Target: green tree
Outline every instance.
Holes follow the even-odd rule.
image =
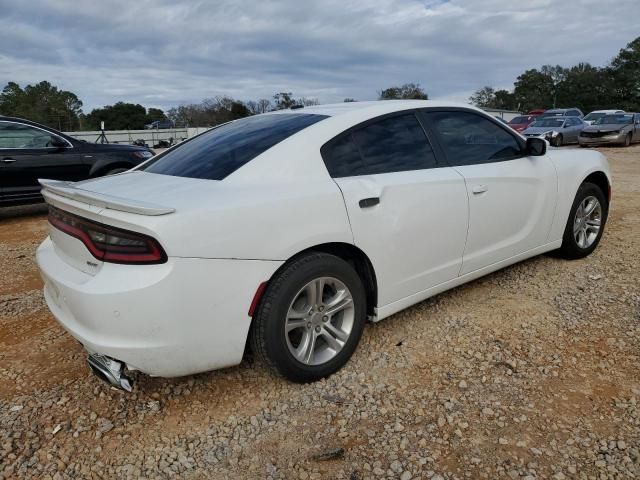
[[[134,130],[143,129],[147,121],[147,111],[142,105],[122,102],[117,102],[116,104],[94,109],[86,118],[87,128],[98,130],[102,121],[105,123],[105,129],[112,130]]]
[[[288,109],[298,104],[293,97],[291,92],[278,92],[273,97],[274,101],[276,110]]]
[[[551,87],[550,92],[552,99],[552,108],[556,108],[558,105],[557,100],[557,96],[559,91],[562,87],[563,83],[566,78],[568,70],[565,68],[559,65],[554,66],[550,65],[543,65],[540,71],[543,75],[547,76],[550,82]]]
[[[469,99],[470,103],[476,106],[486,108],[495,108],[494,105],[496,99],[495,96],[495,92],[494,88],[489,86],[485,86],[477,90]]]
[[[511,110],[516,108],[514,95],[510,92],[506,90],[495,90],[493,87],[485,86],[474,93],[469,99],[470,102],[475,105],[482,108],[489,108]]]
[[[378,94],[380,100],[403,99],[413,99],[428,100],[428,95],[419,84],[407,83],[400,86],[394,86],[381,90]]]
[[[621,49],[618,54],[612,61],[606,73],[610,76],[613,92],[612,97],[617,106],[629,111],[636,111],[640,110],[640,36]]]
[[[162,120],[166,120],[167,118],[163,110],[161,109],[151,107],[147,110],[145,122],[146,124],[150,123],[154,121]]]
[[[520,105],[520,109],[524,111],[541,108],[550,108],[553,103],[553,81],[551,77],[536,69],[531,69],[526,71],[518,77],[514,85],[514,95],[516,103]]]
[[[74,93],[60,89],[46,81],[33,85],[27,85],[23,90],[16,82],[10,82],[4,87],[0,96],[0,113],[13,116],[25,118],[61,130],[74,130],[79,128],[79,119],[82,112],[82,103]]]
[[[518,110],[518,106],[515,100],[514,94],[506,90],[503,89],[495,91],[495,97],[494,104],[493,108],[508,110]]]
[[[594,67],[587,63],[580,63],[567,70],[565,77],[557,92],[557,106],[564,107],[575,107],[579,108],[586,113],[597,109],[616,108],[611,93],[613,89],[608,75],[606,69]]]

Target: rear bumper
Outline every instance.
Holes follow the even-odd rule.
[[[586,145],[593,146],[597,145],[618,144],[623,144],[625,140],[626,134],[624,133],[620,134],[616,133],[616,134],[595,138],[578,136],[578,140],[580,145]]]
[[[256,289],[260,283],[268,279],[282,263],[274,261],[202,259],[194,258],[169,258],[167,263],[159,265],[119,265],[105,263],[96,275],[84,273],[65,262],[57,253],[52,241],[48,237],[37,250],[37,260],[45,284],[44,295],[51,312],[66,330],[83,344],[89,352],[114,358],[126,363],[128,367],[155,376],[169,377],[185,375],[235,365],[241,361],[251,320],[247,313]]]

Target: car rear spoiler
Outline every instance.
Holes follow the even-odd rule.
[[[88,204],[108,209],[150,216],[155,216],[169,214],[175,212],[175,208],[172,208],[146,202],[113,196],[105,194],[82,189],[77,186],[73,182],[45,179],[38,179],[39,183],[43,186],[42,193],[46,200],[48,193],[53,193],[68,198]]]

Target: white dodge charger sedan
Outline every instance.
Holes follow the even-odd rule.
[[[57,320],[88,350],[90,367],[111,385],[130,390],[127,368],[162,377],[180,376],[239,364],[248,343],[256,355],[286,378],[303,383],[325,377],[343,367],[355,350],[367,320],[378,321],[431,296],[524,259],[552,250],[569,259],[585,257],[596,248],[605,227],[611,193],[608,164],[602,155],[594,151],[549,149],[542,138],[525,138],[478,109],[444,103],[411,100],[336,104],[273,112],[229,122],[186,141],[126,173],[75,183],[41,180],[49,208],[50,235],[38,249],[37,260],[45,282],[44,297]]]

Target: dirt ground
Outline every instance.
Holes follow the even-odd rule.
[[[186,478],[403,478],[459,479],[468,478],[640,478],[640,147],[600,149],[610,159],[614,180],[612,212],[600,247],[587,259],[569,262],[549,256],[537,257],[436,297],[366,328],[359,348],[346,368],[327,380],[309,385],[296,385],[275,377],[248,358],[236,368],[179,379],[155,379],[137,374],[134,394],[127,394],[108,388],[89,373],[82,347],[58,325],[44,304],[33,252],[48,232],[43,205],[0,210],[0,478],[164,478],[176,475]]]

